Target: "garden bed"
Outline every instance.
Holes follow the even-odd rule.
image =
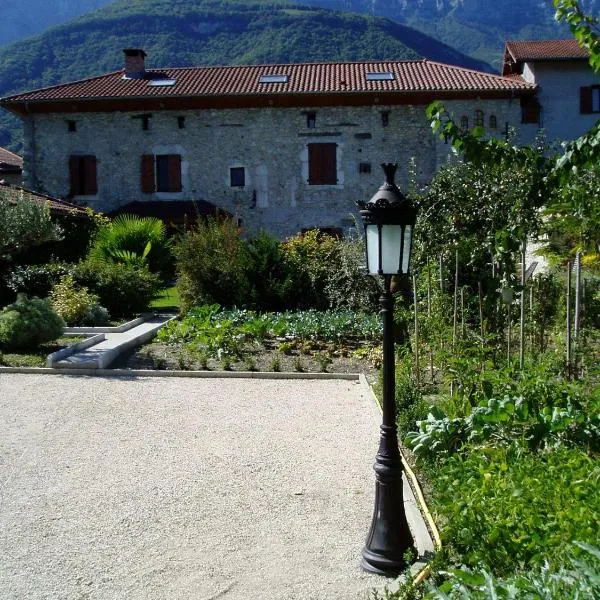
[[[9,367],[46,367],[46,363],[48,355],[85,339],[88,336],[63,336],[53,341],[42,344],[34,348],[4,351],[0,351],[0,366]]]
[[[221,310],[218,305],[205,305],[193,309],[181,320],[171,322],[160,331],[154,341],[120,358],[115,364],[116,368],[146,369],[243,371],[328,373],[363,373],[374,380],[381,360],[380,339],[380,323],[377,315],[361,315],[346,311],[299,311],[291,313],[259,313],[243,310]]]
[[[152,342],[125,354],[113,363],[112,367],[130,369],[240,371],[277,372],[299,372],[316,373],[320,372],[339,373],[364,373],[370,381],[376,378],[377,370],[373,363],[368,360],[368,355],[374,356],[378,354],[365,347],[365,359],[355,355],[342,356],[339,351],[334,351],[325,359],[320,356],[315,357],[315,353],[305,354],[297,350],[293,350],[286,354],[277,349],[281,342],[274,339],[258,347],[249,347],[246,351],[243,359],[232,359],[230,363],[224,363],[216,358],[208,358],[206,363],[186,352],[182,344],[167,344],[163,342]]]

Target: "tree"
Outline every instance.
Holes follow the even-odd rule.
[[[48,205],[34,202],[21,190],[16,196],[13,189],[0,187],[0,262],[10,262],[14,256],[33,246],[47,242],[61,239],[61,229],[52,222]]]

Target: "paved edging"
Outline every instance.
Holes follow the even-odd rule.
[[[106,337],[104,333],[99,333],[79,342],[70,345],[48,355],[46,365],[48,368],[52,368],[55,363],[79,351],[84,350],[105,340]]]
[[[129,330],[138,325],[148,320],[157,313],[146,313],[137,318],[117,326],[97,326],[65,327],[63,333],[70,335],[89,334],[112,333],[122,333]]]
[[[358,373],[337,373],[273,372],[227,371],[184,371],[150,370],[108,369],[103,368],[93,369],[83,369],[35,367],[0,367],[0,373],[42,374],[55,375],[120,377],[146,377],[203,378],[238,378],[261,379],[299,379],[336,380],[334,379],[357,381],[360,377]]]

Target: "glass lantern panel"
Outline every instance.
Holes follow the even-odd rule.
[[[379,271],[379,255],[378,251],[379,245],[378,225],[370,224],[366,226],[366,237],[367,259],[368,263],[367,265],[369,274],[376,275]]]
[[[405,229],[404,238],[404,249],[402,259],[402,272],[406,274],[409,270],[411,254],[412,229],[412,225],[406,225]]]
[[[383,225],[381,237],[382,251],[382,269],[384,274],[395,274],[399,272],[400,255],[402,240],[402,227],[399,225]]]

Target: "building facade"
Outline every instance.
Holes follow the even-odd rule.
[[[580,137],[592,127],[600,116],[600,74],[594,73],[589,63],[589,55],[574,39],[566,40],[514,41],[507,42],[505,46],[502,75],[509,77],[517,77],[537,87],[536,98],[524,98],[522,120],[525,126],[521,128],[523,141],[530,142],[540,128],[543,132],[548,143],[555,146],[559,143]]]
[[[427,61],[369,62],[146,70],[143,50],[126,50],[124,71],[3,99],[0,104],[23,118],[25,135],[24,170],[25,185],[106,212],[116,211],[131,202],[204,201],[231,213],[249,233],[263,229],[283,238],[313,226],[345,232],[353,226],[357,215],[355,201],[369,199],[383,179],[381,162],[399,162],[399,185],[406,186],[412,160],[418,181],[425,184],[448,158],[450,146],[434,136],[425,117],[425,106],[437,98],[465,128],[480,124],[499,135],[521,123],[521,101],[535,95],[535,84]]]

